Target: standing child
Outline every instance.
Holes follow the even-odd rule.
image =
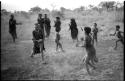
[[[93,38],[93,45],[95,40],[96,44],[96,46],[98,41],[97,37],[98,35],[97,34],[98,32],[97,23],[94,23],[94,27],[92,31],[93,33],[92,32]]]
[[[117,43],[120,41],[124,46],[124,38],[121,34],[121,33],[125,33],[119,30],[120,28],[120,26],[118,25],[116,25],[116,29],[114,34],[109,34],[112,36],[116,35],[118,39],[116,41],[116,45],[114,49],[117,49]]]
[[[61,30],[61,24],[60,17],[56,17],[55,25],[54,26],[57,33],[58,31],[58,34]]]
[[[50,20],[47,16],[47,14],[45,14],[44,23],[45,28],[46,32],[46,37],[49,37],[50,33],[51,25],[50,26],[51,21]]]
[[[62,48],[61,49],[63,53],[64,51],[62,47],[62,44],[60,42],[60,35],[57,31],[56,36],[55,42],[56,44],[56,51],[58,51],[58,48]]]
[[[36,23],[35,25],[35,29],[32,33],[33,35],[33,39],[32,39],[34,44],[33,51],[31,57],[33,57],[36,53],[40,53],[41,51],[42,59],[43,60],[44,60],[43,51],[43,32],[41,30],[40,25]]]
[[[14,15],[11,15],[9,21],[9,32],[11,35],[13,39],[13,41],[14,43],[16,38],[17,39],[16,26],[17,25],[21,25],[23,23],[17,23],[15,17],[14,19]]]
[[[44,25],[44,18],[42,18],[42,14],[38,14],[38,17],[37,22],[40,26],[41,30],[43,33],[43,38],[45,41],[45,35],[44,28],[45,30]],[[44,45],[44,40],[43,43],[43,50],[46,51]]]
[[[74,18],[72,18],[70,23],[69,26],[70,27],[69,30],[71,30],[71,36],[73,40],[74,43],[74,40],[77,40],[78,43],[78,30],[76,22]]]

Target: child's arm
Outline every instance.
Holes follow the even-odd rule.
[[[22,25],[22,23],[16,23],[16,25]]]
[[[32,37],[33,42],[37,41],[39,41],[35,39],[35,32],[33,30],[32,34],[33,38]]]
[[[69,31],[71,29],[71,25],[69,23]]]
[[[110,34],[110,36],[114,36],[116,34],[116,30],[114,34]]]
[[[82,26],[81,29],[83,32]]]
[[[17,25],[22,25],[22,23],[17,23],[15,19],[16,26]]]
[[[124,32],[122,31],[119,32],[124,34]]]

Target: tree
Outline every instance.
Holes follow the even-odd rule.
[[[94,6],[93,5],[89,5],[89,7],[91,10]]]
[[[106,8],[107,10],[107,12],[110,8],[113,9],[115,2],[116,1],[102,1],[104,2],[100,2],[99,6],[103,8]]]
[[[55,9],[56,5],[55,4],[51,4],[53,11]]]
[[[78,12],[78,13],[85,10],[85,8],[86,7],[82,6],[78,8],[73,9],[75,10],[74,11]]]
[[[32,8],[28,11],[32,12],[36,12],[37,13],[42,11],[43,10],[39,7],[37,6]]]
[[[84,11],[85,9],[84,5],[83,7],[82,5],[80,8],[81,11]]]
[[[9,15],[8,14],[10,13],[5,9],[1,9],[1,14]]]
[[[114,5],[115,9],[118,10],[118,8],[124,8],[124,4],[119,2],[116,2]]]
[[[66,9],[64,7],[60,7],[60,11],[63,13],[64,13]]]
[[[98,11],[98,7],[96,6],[91,9],[97,11]]]

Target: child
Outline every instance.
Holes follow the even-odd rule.
[[[51,21],[50,20],[47,16],[47,14],[45,14],[44,22],[44,26],[46,31],[46,37],[49,37],[50,33],[51,25],[50,26]]]
[[[95,40],[96,42],[96,46],[97,44],[97,40],[98,42],[97,38],[98,28],[97,27],[97,23],[94,23],[94,27],[92,31],[93,33],[92,32],[93,38],[93,45]]]
[[[120,28],[120,26],[118,25],[116,25],[116,29],[114,34],[109,34],[112,36],[116,35],[118,39],[117,41],[116,39],[116,45],[114,49],[117,49],[117,43],[120,41],[124,46],[124,38],[121,34],[121,33],[125,33],[119,30]]]
[[[54,26],[57,33],[58,31],[58,34],[61,30],[61,24],[60,17],[56,17],[55,25]]]
[[[58,31],[56,34],[55,44],[56,42],[56,51],[58,51],[58,48],[62,48],[61,49],[63,53],[64,51],[61,44],[59,40],[60,40],[60,35]]]
[[[42,55],[42,60],[44,60],[43,53],[43,33],[40,28],[40,25],[36,23],[35,25],[35,29],[32,33],[33,35],[33,39],[32,39],[34,44],[33,51],[32,55],[30,56],[33,57],[33,55],[37,54],[35,53],[40,53],[41,51]]]
[[[89,65],[95,69],[97,67],[94,66],[94,62],[98,62],[98,59],[96,57],[96,52],[95,47],[94,47],[92,38],[90,34],[91,30],[91,28],[89,27],[84,27],[85,34],[85,38],[80,39],[83,41],[84,39],[84,45],[81,47],[85,47],[86,51],[86,54],[83,59],[83,63],[84,61],[86,65],[87,72],[90,73],[89,70],[88,64]]]
[[[69,30],[71,30],[71,36],[73,40],[74,43],[74,40],[77,40],[78,43],[78,30],[76,22],[74,18],[72,18],[70,23],[69,26],[70,27]]]
[[[14,43],[16,38],[17,39],[16,26],[17,25],[22,25],[22,23],[17,23],[15,17],[14,19],[14,15],[11,15],[9,21],[9,32],[11,35],[13,39],[13,41]]]

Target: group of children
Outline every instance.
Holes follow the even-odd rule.
[[[88,73],[90,73],[89,68],[89,66],[93,67],[93,69],[97,68],[93,65],[98,62],[98,58],[96,56],[96,50],[94,46],[94,43],[95,41],[97,45],[97,34],[98,32],[97,23],[94,23],[94,28],[92,29],[89,27],[84,27],[84,29],[85,34],[84,38],[81,39],[82,43],[84,40],[84,44],[80,47],[84,47],[86,50],[86,54],[83,59],[84,64],[85,62],[86,68]],[[45,51],[44,43],[45,37],[44,39],[45,35],[44,37],[44,31],[43,22],[44,24],[42,17],[41,19],[41,14],[39,14],[38,23],[35,24],[35,30],[33,30],[32,35],[33,35],[33,39],[32,39],[34,44],[33,49],[33,51],[31,55],[32,58],[35,54],[40,53],[41,53],[42,57],[42,60],[44,60],[44,52],[42,51]],[[57,52],[60,47],[63,52],[64,52],[62,45],[60,42],[61,37],[60,37],[61,25],[60,17],[56,17],[55,25],[54,25],[56,33],[56,37],[55,41],[56,45],[56,50]],[[120,28],[120,26],[118,25],[116,25],[116,29],[114,34],[109,34],[112,36],[116,35],[118,39],[117,41],[116,39],[116,43],[115,50],[117,47],[117,43],[120,41],[124,46],[124,38],[121,33],[124,33],[119,30]],[[9,22],[10,27],[9,32],[13,35],[11,36],[16,38],[16,33],[15,31],[16,27],[15,27],[17,23],[16,22],[14,19],[14,17],[15,16],[11,15],[11,18]],[[76,24],[75,21],[74,19],[71,19],[71,25],[69,25],[71,30],[74,28],[74,30],[73,31],[78,31],[78,30],[76,26],[78,25],[75,25],[75,27],[73,27],[74,25],[72,24]],[[75,37],[73,35],[74,35],[73,32],[71,32],[73,38],[79,39],[77,37],[78,32],[75,35]],[[50,21],[48,18],[49,21],[48,26],[50,27]],[[47,33],[47,36],[49,36],[49,33]],[[49,28],[48,27],[49,31],[50,31],[50,28]],[[83,30],[81,27],[82,31],[83,31]],[[78,48],[78,45],[77,46]]]
[[[44,42],[45,38],[44,34],[44,30],[43,26],[41,27],[39,23],[36,23],[35,25],[35,29],[32,33],[33,37],[33,44],[34,42],[33,51],[31,55],[32,58],[35,54],[40,53],[41,53],[42,57],[43,61],[44,60],[44,56],[43,51],[45,49],[44,46]],[[56,45],[56,51],[58,51],[59,47],[62,51],[63,53],[64,51],[62,45],[60,42],[61,37],[60,36],[59,32],[61,31],[61,26],[60,28],[61,24],[60,19],[59,17],[56,17],[55,25],[54,25],[56,33],[56,37],[55,41]]]

